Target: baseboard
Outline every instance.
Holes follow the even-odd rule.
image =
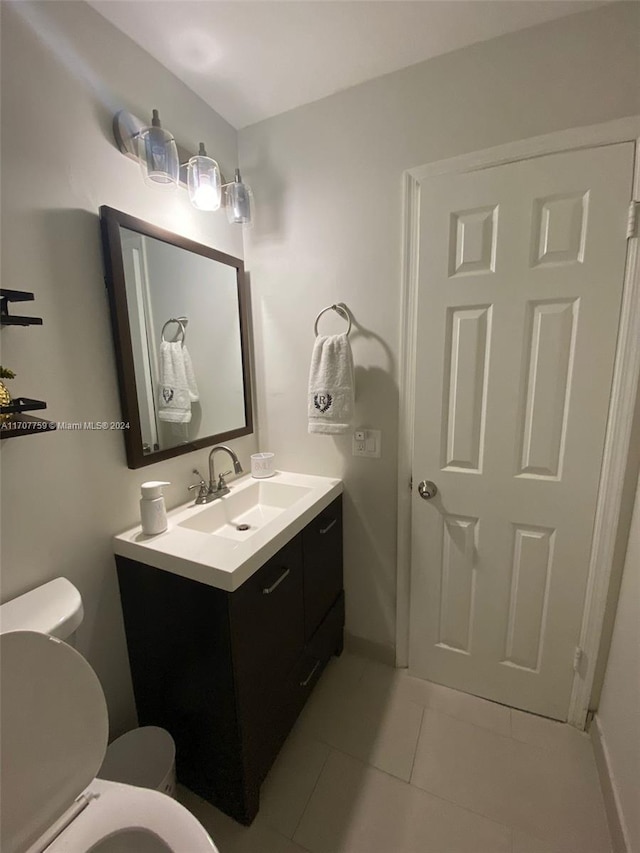
[[[613,853],[631,853],[626,843],[622,817],[620,811],[615,789],[612,779],[605,741],[603,740],[597,715],[596,714],[589,729],[589,733],[593,748],[598,773],[611,837]]]
[[[344,636],[345,650],[391,666],[395,666],[395,651],[394,647],[390,646],[353,635],[345,630]]]

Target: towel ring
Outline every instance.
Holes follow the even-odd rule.
[[[322,315],[328,311],[332,310],[336,312],[348,322],[347,335],[348,336],[352,327],[352,317],[350,311],[344,303],[337,303],[326,307],[320,311],[315,320],[314,329],[315,336],[318,336],[318,323]]]
[[[166,342],[164,337],[164,333],[167,326],[173,323],[177,323],[180,327],[180,331],[182,334],[181,343],[184,345],[186,337],[186,331],[184,323],[185,318],[171,318],[166,321],[162,328],[161,333],[161,341]]]

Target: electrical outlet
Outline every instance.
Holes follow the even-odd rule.
[[[352,455],[369,458],[379,458],[381,454],[381,431],[370,429],[365,430],[359,429],[353,432],[352,443]]]

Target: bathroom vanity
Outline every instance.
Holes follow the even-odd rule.
[[[248,479],[235,491],[235,505],[224,498],[207,507],[191,507],[170,514],[170,530],[156,537],[142,537],[134,530],[115,538],[116,559],[139,724],[163,726],[174,736],[177,748],[177,773],[179,781],[242,823],[250,824],[258,811],[260,786],[329,658],[343,650],[344,598],[342,579],[342,491],[341,481],[279,473],[268,482]],[[178,554],[166,562],[172,543],[177,552],[182,544],[190,559],[181,562]],[[246,531],[236,529],[244,518],[258,521]],[[276,486],[290,486],[298,491],[277,490]],[[190,551],[183,540],[193,537]],[[240,535],[253,531],[245,542]],[[274,505],[293,501],[288,507]]]

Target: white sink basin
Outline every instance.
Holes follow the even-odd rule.
[[[253,482],[245,488],[234,492],[214,502],[189,519],[179,523],[181,527],[241,542],[252,536],[278,517],[286,510],[309,495],[311,488],[303,486],[266,480]]]
[[[269,479],[257,480],[248,475],[229,483],[230,494],[207,505],[187,504],[168,513],[169,525],[167,532],[152,536],[143,535],[139,525],[113,538],[115,554],[228,591],[235,590],[326,507],[342,492],[342,482],[337,479],[279,471]]]

